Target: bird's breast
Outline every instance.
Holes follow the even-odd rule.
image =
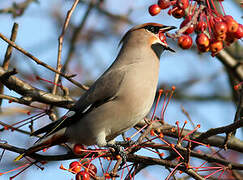
[[[156,61],[149,63],[139,63],[128,68],[128,69],[125,76],[119,93],[121,96],[122,101],[124,101],[124,105],[130,107],[131,114],[135,116],[142,117],[146,116],[150,109],[153,103],[156,91],[158,81],[159,71],[159,61],[155,62]]]

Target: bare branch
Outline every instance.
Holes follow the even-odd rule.
[[[70,41],[70,46],[69,48],[67,57],[62,68],[62,72],[65,72],[69,63],[71,60],[73,56],[74,52],[76,48],[75,49],[76,45],[75,47],[76,41],[77,41],[80,34],[88,18],[90,13],[93,8],[95,3],[94,4],[94,0],[90,0],[92,1],[90,2],[86,11],[79,25],[75,28]]]
[[[9,66],[10,60],[12,53],[12,46],[8,45],[5,55],[5,56],[2,66],[4,70],[7,70]],[[16,39],[18,28],[18,24],[16,23],[14,23],[12,30],[11,36],[10,40],[14,42]],[[3,84],[0,83],[0,94],[3,94],[4,90],[4,88]],[[2,99],[0,99],[0,108],[2,104]]]
[[[10,76],[9,78],[5,78],[6,76],[7,71],[5,71],[1,66],[0,68],[0,82],[5,85],[5,86],[11,90],[13,90],[18,93],[21,94],[26,102],[30,102],[36,101],[47,104],[62,107],[68,108],[72,107],[72,106],[74,102],[70,97],[66,96],[53,95],[53,94],[46,92],[36,88],[21,80],[14,76]]]
[[[37,64],[42,66],[54,72],[59,74],[77,86],[85,90],[89,89],[88,88],[87,86],[81,84],[73,79],[71,78],[75,75],[67,75],[60,72],[55,69],[42,61],[37,58],[22,48],[17,45],[12,41],[7,38],[2,34],[0,32],[0,38],[2,39],[9,44],[31,59],[35,61]]]
[[[75,2],[74,2],[72,7],[71,8],[68,12],[63,26],[61,34],[58,39],[58,50],[57,65],[56,69],[59,73],[60,72],[62,67],[61,62],[61,56],[63,44],[63,39],[67,28],[72,14],[77,5],[79,1],[80,0],[75,0]],[[52,92],[52,94],[56,94],[58,81],[59,81],[59,75],[57,72],[55,75],[54,82],[54,86]]]
[[[13,7],[9,7],[4,9],[0,9],[0,13],[11,13],[14,18],[22,15],[27,8],[32,2],[36,1],[38,0],[25,0],[25,1],[20,3],[16,3],[14,2],[12,6]]]

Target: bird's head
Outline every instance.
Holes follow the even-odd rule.
[[[165,39],[161,40],[161,35],[162,35],[168,31],[169,31],[176,28],[175,26],[166,26],[161,24],[155,23],[146,23],[144,24],[138,25],[129,30],[123,37],[119,44],[124,43],[127,41],[132,41],[132,44],[139,46],[140,45],[147,45],[153,49],[157,55],[158,56],[160,56],[163,50],[168,50],[172,52],[176,52],[171,48],[169,47]]]

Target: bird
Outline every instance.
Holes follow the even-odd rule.
[[[108,147],[116,145],[115,138],[119,135],[131,128],[144,118],[149,112],[154,102],[159,76],[160,62],[160,57],[163,51],[167,50],[175,52],[172,48],[169,47],[166,41],[160,39],[160,33],[165,33],[177,27],[172,26],[168,26],[157,23],[145,23],[133,27],[124,35],[119,44],[121,48],[116,58],[109,68],[101,75],[79,99],[71,109],[63,116],[58,120],[51,123],[43,127],[32,133],[32,135],[37,135],[45,133],[33,146],[27,149],[24,153],[19,155],[14,161],[17,161],[24,157],[43,149],[59,144],[68,142],[76,144],[91,145],[97,145],[101,147]]]

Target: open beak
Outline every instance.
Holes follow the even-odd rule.
[[[164,34],[169,31],[177,28],[174,26],[165,26],[161,27],[161,28],[159,32],[159,37],[161,32],[162,33],[164,37],[165,35]],[[171,48],[169,46],[166,41],[166,39],[165,37],[163,41],[161,38],[162,37],[160,37],[162,44],[165,48],[167,50],[172,51],[170,52],[174,52],[176,51]]]
[[[160,44],[162,44],[166,50],[168,50],[172,52],[175,52],[175,50],[169,47],[169,45],[167,43],[165,33],[173,29],[177,29],[176,28],[175,26],[164,26],[160,28],[159,32],[158,36],[159,34],[159,38],[161,42]]]

